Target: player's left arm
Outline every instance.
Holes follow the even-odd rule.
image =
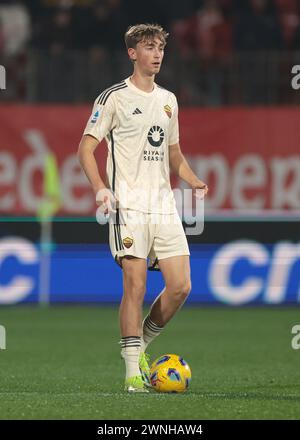
[[[194,174],[183,154],[181,150],[179,142],[169,145],[169,162],[171,171],[173,172],[186,182],[194,189],[202,189],[204,197],[208,191],[208,186]]]

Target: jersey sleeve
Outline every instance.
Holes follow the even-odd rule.
[[[113,127],[114,112],[115,112],[114,106],[114,102],[112,96],[110,96],[104,105],[99,103],[99,97],[95,100],[91,116],[90,116],[83,134],[86,135],[90,135],[96,138],[100,143]]]
[[[169,135],[169,145],[171,145],[175,144],[179,142],[179,133],[178,114],[178,106],[176,97],[173,94],[172,111],[172,115],[170,120]]]

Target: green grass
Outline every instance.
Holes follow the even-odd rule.
[[[7,328],[7,349],[0,352],[0,419],[223,419],[300,419],[300,350],[291,349],[291,326],[300,323],[299,308],[191,308],[186,305],[168,325],[159,338],[155,340],[149,350],[152,359],[169,352],[181,354],[190,364],[192,371],[192,382],[189,391],[184,394],[169,394],[128,395],[123,392],[124,366],[120,356],[118,318],[118,309],[114,307],[89,307],[66,306],[45,308],[19,306],[0,308],[0,323]]]

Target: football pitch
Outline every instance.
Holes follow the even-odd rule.
[[[6,327],[7,349],[0,351],[0,419],[94,419],[98,420],[185,419],[300,419],[300,350],[293,350],[291,344],[292,337],[291,330],[295,324],[300,324],[299,308],[286,307],[276,308],[263,308],[191,307],[185,305],[148,349],[152,360],[163,354],[174,353],[182,355],[192,367],[192,381],[189,390],[183,394],[159,394],[154,392],[144,395],[128,395],[123,392],[124,366],[120,356],[118,317],[118,308],[111,306],[65,306],[42,308],[34,306],[0,307],[0,324]]]

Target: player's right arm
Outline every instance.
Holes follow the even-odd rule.
[[[78,148],[78,158],[81,165],[87,177],[90,182],[92,187],[95,194],[96,195],[99,190],[105,188],[104,182],[100,175],[94,153],[99,143],[98,139],[90,135],[86,134],[87,135],[83,135]]]
[[[99,206],[103,206],[105,214],[114,211],[113,206],[115,202],[114,194],[106,187],[104,182],[100,175],[94,153],[101,141],[107,134],[112,127],[113,123],[113,101],[109,99],[105,105],[100,105],[97,98],[94,104],[92,114],[88,122],[78,148],[78,159],[92,187],[96,198],[96,202]]]

